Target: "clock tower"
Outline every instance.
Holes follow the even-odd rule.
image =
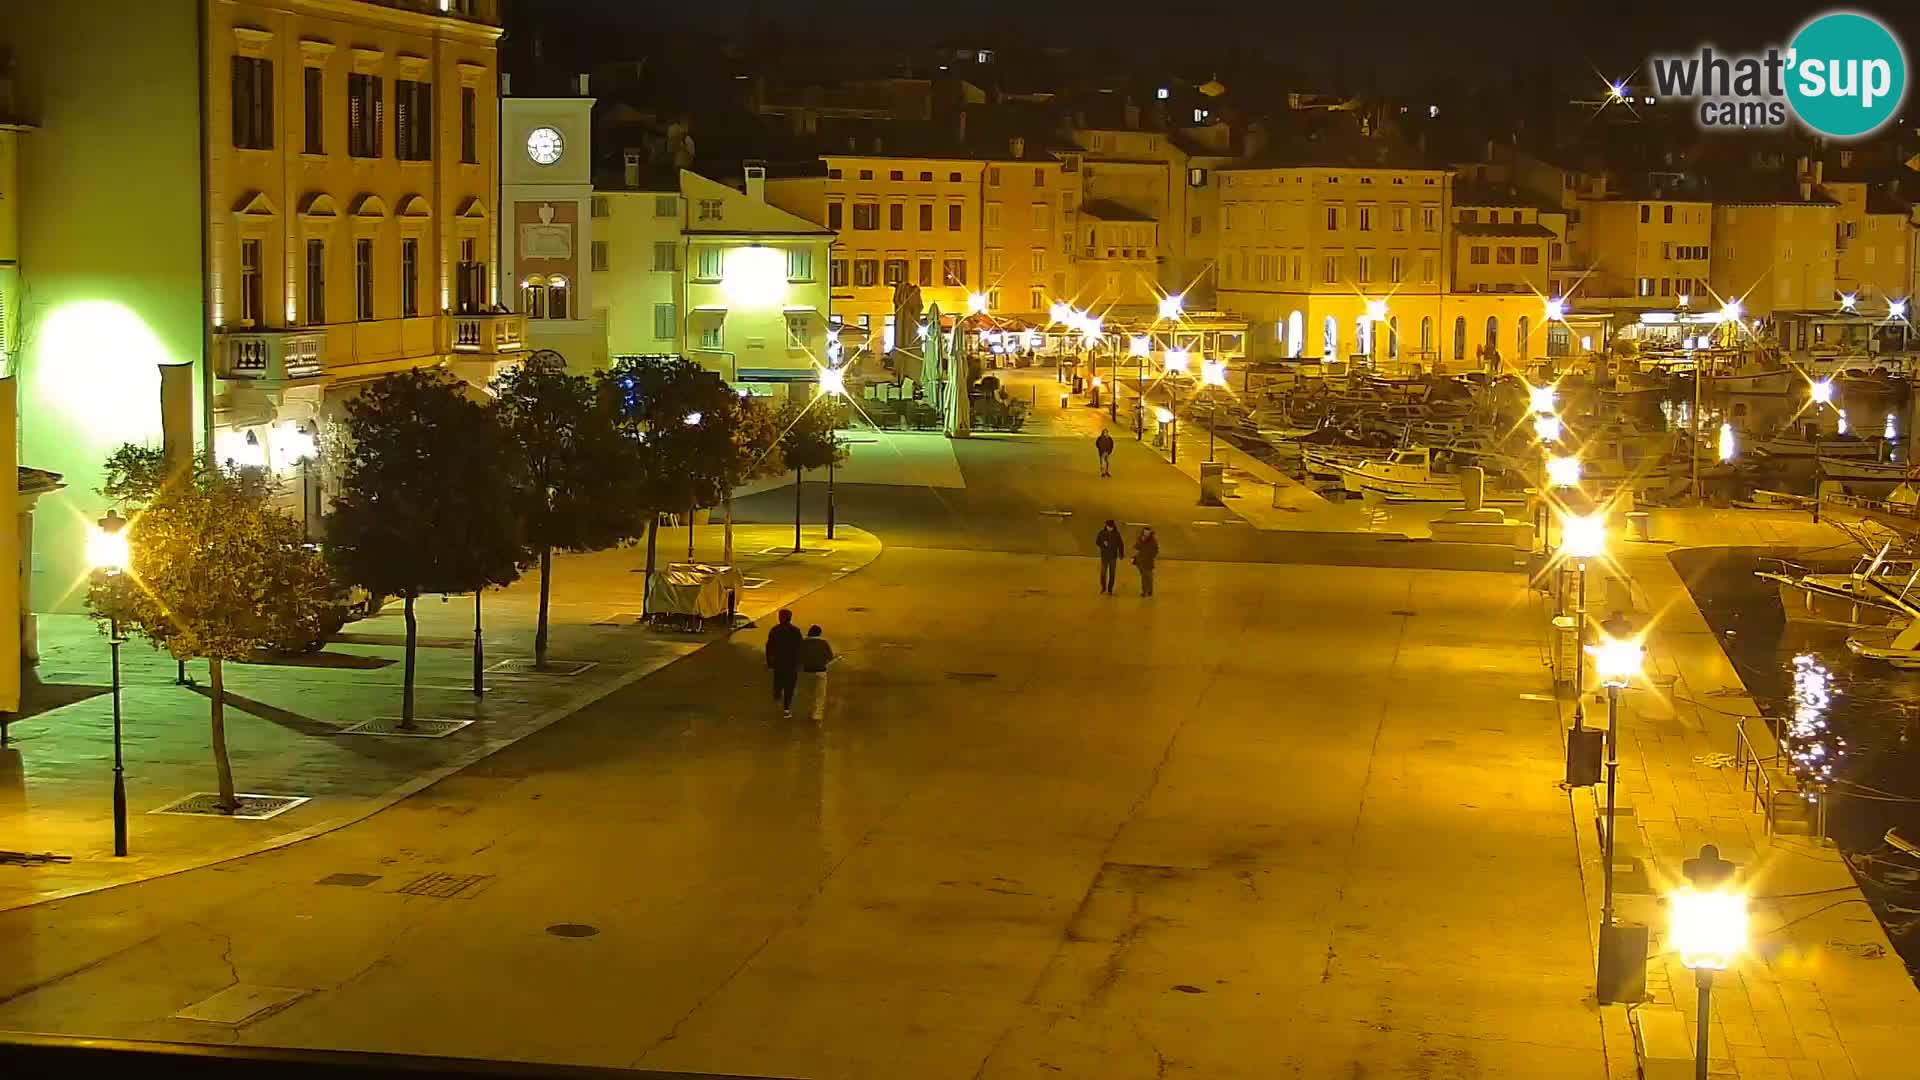
[[[594,99],[588,96],[587,79],[583,74],[571,80],[575,95],[562,97],[516,97],[504,91],[501,98],[500,155],[500,295],[503,304],[527,316],[528,349],[552,349],[566,358],[569,369],[584,372],[603,361],[605,334],[597,322],[591,292],[593,237],[591,154],[591,115]]]

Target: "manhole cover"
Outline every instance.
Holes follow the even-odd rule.
[[[1391,616],[1412,617],[1417,616],[1417,612],[1411,610],[1397,609],[1389,612]]]
[[[381,875],[354,873],[334,873],[320,879],[315,884],[348,887],[364,887],[380,879]]]
[[[220,798],[219,793],[197,792],[151,811],[156,814],[223,817],[251,820],[261,820],[273,818],[311,800],[307,797],[277,796],[252,793],[237,793],[238,808],[231,812],[221,810],[218,805]]]
[[[554,936],[566,938],[586,938],[595,936],[600,932],[598,928],[587,924],[571,923],[563,923],[547,926],[546,932]]]
[[[441,738],[472,724],[472,720],[415,717],[412,728],[401,728],[401,717],[385,716],[364,721],[341,730],[341,734],[427,738]]]
[[[948,679],[959,681],[980,681],[996,679],[997,673],[977,672],[960,672],[950,671],[945,673]]]
[[[426,896],[439,899],[472,898],[494,875],[452,875],[436,872],[427,874],[395,890],[399,894]]]
[[[544,668],[536,668],[533,658],[517,658],[497,662],[486,670],[501,674],[569,677],[581,674],[595,666],[595,662],[586,662],[559,660],[549,660]]]

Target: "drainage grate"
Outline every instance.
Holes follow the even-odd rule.
[[[1389,612],[1390,616],[1413,617],[1418,615],[1416,611],[1401,609],[1396,609]]]
[[[554,936],[566,938],[586,938],[595,936],[600,932],[598,928],[587,924],[569,923],[563,923],[547,926],[546,932]]]
[[[487,670],[498,674],[570,677],[579,675],[595,666],[596,662],[549,660],[544,668],[535,668],[533,658],[517,658],[498,662],[490,666]]]
[[[238,1026],[285,1008],[309,992],[304,989],[264,986],[236,983],[214,995],[175,1013],[175,1018],[232,1026]]]
[[[997,679],[997,673],[979,672],[951,671],[945,673],[948,680],[963,681],[980,681]]]
[[[366,886],[380,879],[381,875],[342,872],[331,874],[317,881],[316,885],[325,885],[357,888]]]
[[[424,896],[441,899],[467,899],[475,896],[494,875],[452,875],[435,872],[425,875],[395,890],[399,894]]]
[[[194,816],[205,816],[253,820],[270,819],[309,801],[309,797],[276,796],[252,793],[240,793],[236,795],[239,806],[231,814],[218,808],[219,793],[197,792],[156,809],[149,813]]]
[[[340,734],[427,738],[441,738],[472,724],[472,720],[415,717],[413,728],[404,729],[400,726],[402,718],[393,716],[383,716],[358,723],[341,730]]]

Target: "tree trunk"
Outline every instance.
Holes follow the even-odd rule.
[[[650,512],[647,534],[647,548],[643,588],[643,597],[642,612],[643,616],[650,612],[646,602],[650,595],[650,587],[656,564],[657,529],[659,522],[659,512]]]
[[[414,727],[414,693],[416,637],[417,626],[415,612],[415,597],[411,592],[405,597],[404,610],[406,631],[403,673],[403,696],[400,729],[411,731]]]
[[[216,657],[209,657],[211,703],[210,712],[211,744],[216,768],[220,810],[230,814],[239,808],[227,747],[224,725],[224,689],[222,660]]]
[[[549,637],[550,580],[551,576],[551,545],[541,547],[540,560],[540,584],[538,614],[535,641],[535,670],[544,670],[547,660]]]
[[[801,533],[803,471],[800,467],[796,467],[795,535],[793,551],[797,554],[802,550]]]
[[[731,485],[729,485],[723,498],[723,553],[722,564],[731,566],[733,562],[733,494]]]

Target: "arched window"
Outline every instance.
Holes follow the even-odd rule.
[[[1547,355],[1551,357],[1567,356],[1571,350],[1571,334],[1569,329],[1565,324],[1559,323],[1549,324],[1547,331]]]
[[[1334,359],[1338,357],[1338,326],[1336,317],[1329,315],[1324,318],[1322,359]]]
[[[1423,359],[1432,357],[1434,345],[1433,338],[1433,320],[1431,316],[1423,316],[1421,323],[1419,344],[1420,354]]]
[[[1399,359],[1398,317],[1394,316],[1389,319],[1388,334],[1388,354],[1390,359]]]
[[[1303,337],[1303,314],[1298,310],[1294,310],[1289,315],[1287,321],[1288,356],[1297,358],[1303,355],[1304,344]]]
[[[1485,347],[1490,354],[1497,350],[1498,326],[1498,316],[1489,316],[1486,323],[1485,336]]]
[[[1529,354],[1530,321],[1528,316],[1522,316],[1518,318],[1517,331],[1517,357],[1525,361]]]
[[[552,319],[569,319],[569,285],[567,277],[554,275],[549,279],[546,317]]]
[[[1466,322],[1464,317],[1456,317],[1454,326],[1453,345],[1453,360],[1460,361],[1465,360],[1466,334]]]
[[[1366,316],[1362,315],[1356,319],[1355,324],[1356,335],[1355,339],[1356,347],[1355,351],[1357,355],[1370,356],[1372,352],[1372,344],[1370,332],[1370,323]]]
[[[534,275],[524,279],[522,287],[522,311],[529,318],[545,318],[547,309],[547,279],[540,275]]]

